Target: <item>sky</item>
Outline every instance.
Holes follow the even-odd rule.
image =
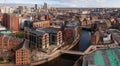
[[[0,0],[0,3],[17,3],[21,4],[19,3],[26,4],[44,4],[45,1],[48,5],[48,6],[55,7],[120,7],[120,0]]]

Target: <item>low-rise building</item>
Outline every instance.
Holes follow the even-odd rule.
[[[22,40],[19,39],[14,37],[5,35],[1,35],[0,38],[0,50],[4,51],[8,51],[12,49],[17,49],[22,41]]]
[[[53,44],[56,45],[54,44],[59,45],[63,43],[63,40],[62,31],[61,31],[56,28],[51,28],[53,27],[49,28],[39,28],[35,30],[40,31],[44,31],[49,34],[50,45],[51,44]]]
[[[61,31],[56,28],[51,28],[53,27],[49,28],[51,27],[47,28],[35,28],[37,29],[29,28],[25,28],[24,32],[25,30],[25,39],[28,39],[30,42],[30,46],[33,46],[37,48],[41,48],[44,49],[49,47],[49,45],[61,45],[63,42],[63,38],[62,31]]]
[[[28,44],[29,46],[29,41],[27,40],[25,40],[23,44],[20,48],[20,49],[17,50],[15,54],[16,54],[16,65],[19,66],[28,66],[26,65],[30,64],[30,51],[28,47],[29,47]]]
[[[98,44],[98,43],[100,36],[98,31],[96,31],[96,32],[91,34],[91,43],[94,44]]]
[[[49,34],[44,32],[45,31],[36,31],[35,29],[25,28],[24,33],[26,34],[24,35],[26,40],[27,38],[30,42],[30,46],[33,46],[37,48],[40,48],[44,49],[49,47]]]
[[[32,23],[33,27],[40,27],[45,28],[50,27],[50,21],[36,21]]]
[[[0,31],[6,30],[6,28],[0,24]]]
[[[104,43],[110,43],[111,41],[111,34],[109,33],[104,33],[103,40]]]

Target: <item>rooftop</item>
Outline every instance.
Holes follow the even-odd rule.
[[[47,33],[57,33],[59,31],[55,28],[51,27],[47,28],[37,28],[36,31],[45,31]]]

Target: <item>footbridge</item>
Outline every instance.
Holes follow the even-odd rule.
[[[62,50],[61,53],[69,54],[78,55],[85,55],[85,53],[83,52],[78,51],[66,50]]]

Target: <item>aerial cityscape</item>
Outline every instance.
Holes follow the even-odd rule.
[[[120,66],[120,1],[114,0],[0,0],[0,66]]]

